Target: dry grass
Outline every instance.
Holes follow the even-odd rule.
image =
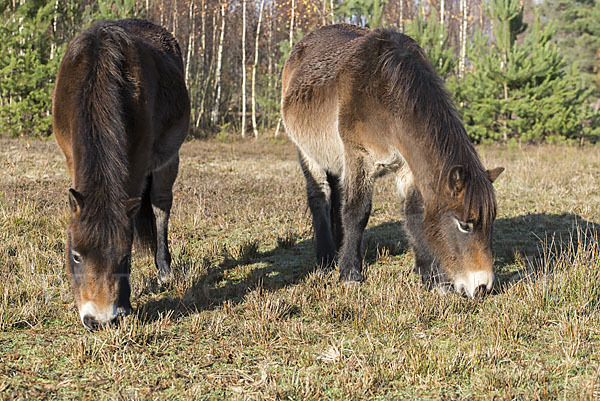
[[[175,276],[165,288],[158,285],[150,256],[135,254],[132,278],[135,313],[121,325],[91,334],[84,331],[77,319],[63,267],[64,231],[67,222],[66,191],[69,184],[63,159],[55,143],[0,140],[0,397],[10,399],[396,399],[600,399],[600,249],[595,231],[600,220],[600,154],[597,148],[554,146],[512,148],[494,146],[479,149],[487,166],[504,165],[508,170],[498,181],[499,215],[495,227],[496,270],[500,279],[493,295],[479,302],[427,292],[411,270],[412,259],[397,219],[401,215],[391,179],[383,179],[377,187],[372,217],[367,232],[367,279],[361,286],[340,286],[335,275],[314,272],[310,219],[306,206],[303,181],[292,146],[285,140],[266,140],[230,143],[193,141],[184,145],[171,226],[171,243]]]

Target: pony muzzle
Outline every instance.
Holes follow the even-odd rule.
[[[494,279],[494,273],[490,271],[481,270],[483,271],[468,272],[466,275],[461,276],[454,281],[454,289],[458,294],[465,295],[470,298],[482,296],[492,290]]]
[[[106,325],[117,323],[119,318],[130,314],[132,311],[131,307],[118,307],[115,303],[100,309],[93,301],[88,301],[79,309],[80,318],[83,325],[87,330],[94,331]]]

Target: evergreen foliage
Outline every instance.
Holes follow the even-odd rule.
[[[558,45],[562,53],[570,64],[577,64],[585,84],[593,88],[593,96],[596,98],[600,97],[600,1],[596,0],[545,0],[541,8],[543,17],[548,21],[556,23],[557,27],[557,34],[554,39]]]
[[[399,3],[388,0],[344,0],[335,4],[332,18],[373,28],[385,25],[403,24],[405,32],[422,46],[454,95],[468,132],[474,141],[518,140],[533,141],[564,139],[600,140],[600,117],[596,108],[600,106],[600,0],[544,0],[538,3],[542,12],[541,20],[529,27],[525,24],[522,0],[487,0],[482,2],[492,23],[481,24],[485,31],[470,26],[465,77],[459,79],[457,50],[451,46],[457,33],[448,31],[457,25],[448,17],[445,24],[441,24],[435,4],[403,0],[405,17],[390,14],[390,9],[397,13]],[[0,3],[0,135],[45,137],[51,134],[51,94],[57,70],[68,41],[98,19],[116,19],[134,16],[147,17],[158,23],[164,19],[164,25],[176,32],[185,57],[191,57],[188,87],[193,98],[195,128],[216,129],[215,123],[203,123],[215,92],[216,52],[221,23],[226,22],[225,43],[237,42],[235,29],[239,24],[233,7],[225,21],[221,21],[218,8],[200,10],[196,2],[195,14],[204,18],[197,21],[196,29],[182,23],[185,14],[192,15],[193,8],[165,9],[162,2],[151,9],[148,2],[129,0],[68,2],[52,0],[21,0]],[[285,10],[270,10],[274,30],[266,31],[270,52],[259,65],[257,81],[257,102],[261,125],[267,130],[279,124],[280,71],[291,49]],[[225,105],[235,103],[240,71],[236,63],[223,66],[221,105],[227,110],[216,124],[230,125],[238,121],[236,107]],[[296,14],[294,44],[310,30],[301,22],[306,16],[307,8]],[[325,1],[319,15],[320,24],[330,22]],[[200,32],[201,20],[213,27]],[[185,51],[199,48],[197,43],[204,43],[200,53]],[[238,54],[236,48],[230,48],[225,57]],[[269,59],[268,74],[263,63]],[[281,12],[280,19],[272,13]]]
[[[513,139],[531,141],[582,138],[596,134],[586,122],[590,116],[588,107],[584,100],[588,92],[581,84],[575,68],[565,68],[566,64],[553,40],[555,29],[551,25],[542,28],[538,21],[520,45],[516,40],[517,35],[526,28],[522,21],[522,7],[517,0],[496,0],[490,2],[490,14],[494,19],[495,41],[479,33],[469,53],[470,69],[461,82],[454,77],[449,80],[449,87],[453,91],[463,114],[463,120],[472,139],[476,141],[504,140]]]
[[[50,2],[46,4],[39,2],[28,2],[12,11],[6,3],[2,13],[5,19],[5,24],[0,31],[0,39],[2,46],[0,54],[0,131],[16,135],[47,135],[50,131],[51,120],[50,115],[52,80],[57,68],[59,57],[58,51],[50,58],[51,48],[50,27],[52,20],[52,10]]]
[[[44,137],[51,134],[51,96],[56,74],[67,44],[70,39],[96,19],[104,19],[125,17],[131,15],[135,4],[135,0],[101,1],[95,2],[93,6],[80,7],[76,2],[59,2],[52,0],[24,0],[22,4],[5,2],[0,7],[0,13],[5,22],[0,29],[0,83],[0,132],[13,136]]]
[[[405,33],[417,41],[427,54],[432,64],[444,78],[451,74],[457,64],[457,60],[453,48],[449,46],[449,37],[446,27],[439,22],[437,12],[433,9],[431,17],[426,21],[420,12],[415,19],[406,23],[405,28]]]
[[[344,0],[341,3],[336,13],[349,21],[348,22],[359,25],[368,27],[373,29],[381,26],[383,21],[383,14],[387,1],[388,0]]]

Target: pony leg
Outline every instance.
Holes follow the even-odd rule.
[[[342,191],[340,186],[341,184],[339,177],[329,174],[328,173],[327,178],[331,192],[331,217],[332,228],[336,251],[339,251],[341,247],[343,238],[342,209]]]
[[[314,238],[316,246],[317,263],[322,267],[328,268],[334,263],[336,251],[332,232],[331,213],[331,190],[325,170],[308,160],[299,151],[299,158],[302,169],[306,179],[306,186],[308,198],[308,204],[313,218]]]
[[[425,244],[423,228],[424,208],[422,196],[415,186],[411,185],[405,192],[404,208],[405,220],[405,227],[409,235],[410,240],[415,260],[414,271],[421,276],[422,281],[428,289],[432,289],[439,281],[437,265],[434,258],[429,251]]]
[[[364,231],[369,219],[371,210],[373,186],[373,174],[365,168],[366,164],[361,155],[347,154],[343,182],[343,201],[342,210],[343,238],[339,265],[340,269],[340,279],[344,281],[362,281],[362,263],[363,255],[362,240]]]
[[[171,255],[168,246],[168,222],[172,205],[173,197],[172,188],[178,173],[179,159],[177,155],[172,161],[159,169],[152,172],[151,200],[152,208],[155,217],[156,225],[157,244],[155,256],[155,263],[158,270],[158,276],[159,282],[164,282],[168,280],[171,274]]]

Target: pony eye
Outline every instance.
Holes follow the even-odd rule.
[[[473,230],[473,223],[467,222],[463,222],[457,219],[457,223],[459,231],[463,233],[471,233]]]
[[[78,253],[72,252],[72,258],[74,262],[74,263],[78,264],[81,263],[81,257]]]

